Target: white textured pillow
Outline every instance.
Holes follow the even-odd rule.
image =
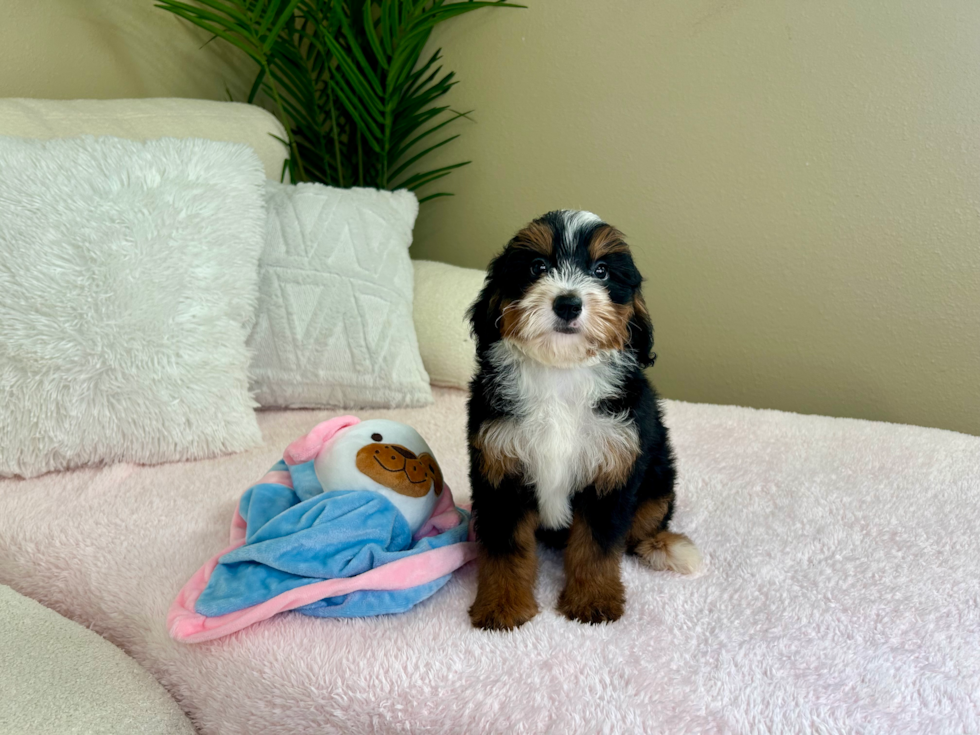
[[[266,243],[260,266],[260,302],[249,343],[254,352],[250,375],[257,400],[264,406],[353,408],[420,406],[433,402],[429,381],[421,360],[412,317],[413,273],[408,251],[419,203],[411,192],[364,189],[337,189],[317,184],[285,185],[270,181],[266,184],[268,212]]]
[[[113,138],[84,138],[44,141],[0,137],[0,474],[30,476],[57,469],[121,461],[152,463],[213,456],[254,446],[261,439],[247,385],[247,328],[256,300],[257,263],[264,233],[263,167],[250,147],[240,144],[168,139],[139,143]]]

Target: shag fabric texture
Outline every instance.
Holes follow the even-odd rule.
[[[0,392],[0,475],[34,475],[63,468],[122,461],[153,463],[214,456],[252,447],[261,439],[248,390],[248,353],[245,342],[257,297],[257,264],[264,232],[263,169],[253,150],[245,145],[197,140],[164,139],[141,143],[112,138],[82,138],[45,141],[0,138]]]
[[[432,402],[429,380],[421,359],[412,316],[413,286],[412,264],[408,252],[418,208],[417,198],[408,191],[389,192],[363,188],[344,190],[317,184],[289,185],[267,182],[268,217],[266,242],[261,261],[260,300],[256,321],[249,343],[255,349],[250,373],[257,400],[264,406],[353,408],[423,406]]]
[[[625,560],[626,613],[616,624],[592,627],[568,621],[554,610],[562,580],[560,555],[543,552],[537,589],[540,614],[512,634],[472,630],[466,611],[475,594],[475,565],[463,568],[439,593],[404,614],[366,619],[318,619],[289,612],[218,641],[186,646],[170,640],[164,621],[172,597],[205,556],[227,539],[227,520],[243,487],[276,460],[284,444],[330,414],[326,412],[274,412],[260,415],[266,445],[231,459],[140,468],[127,465],[0,484],[0,580],[96,630],[129,651],[167,686],[203,733],[693,733],[726,732],[921,733],[980,732],[980,438],[932,429],[665,401],[680,473],[676,529],[690,534],[706,557],[705,571],[693,578],[648,570],[634,559]],[[461,501],[466,495],[465,392],[436,388],[436,405],[428,409],[360,413],[409,423],[426,437]]]
[[[4,586],[0,588],[0,734],[63,735],[67,733],[99,733],[103,735],[193,735],[194,728],[172,698],[150,674],[118,648],[96,634]]]

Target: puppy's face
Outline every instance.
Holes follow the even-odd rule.
[[[521,230],[491,264],[482,295],[470,312],[475,333],[482,349],[498,339],[508,340],[538,362],[556,366],[575,366],[606,350],[632,350],[641,366],[651,363],[652,330],[640,290],[641,278],[621,233],[589,212],[565,210],[546,214]]]

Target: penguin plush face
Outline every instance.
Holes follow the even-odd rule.
[[[315,473],[325,492],[336,490],[364,490],[378,492],[390,500],[406,519],[414,535],[430,516],[443,489],[443,476],[430,448],[418,433],[408,425],[388,420],[376,419],[361,422],[342,430],[322,448],[314,460]]]

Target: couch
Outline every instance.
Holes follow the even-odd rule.
[[[0,733],[102,733],[109,735],[188,735],[194,732],[193,726],[168,693],[147,671],[121,650],[97,634],[5,586],[0,586],[0,693]]]
[[[980,438],[933,429],[750,409],[664,401],[680,473],[675,526],[692,537],[705,555],[705,570],[695,578],[648,571],[632,560],[624,562],[627,614],[613,625],[590,627],[567,621],[553,610],[561,584],[561,556],[543,550],[537,592],[542,613],[514,633],[488,633],[471,629],[466,612],[476,588],[472,565],[460,570],[443,590],[407,613],[376,618],[323,620],[288,612],[223,639],[200,644],[176,644],[165,629],[166,611],[180,587],[205,559],[224,546],[237,497],[275,462],[288,442],[337,412],[326,410],[261,411],[262,446],[241,454],[203,461],[145,467],[123,464],[0,482],[0,582],[91,630],[129,654],[167,690],[200,733],[498,732],[502,733],[689,732],[980,732],[980,454]],[[464,382],[472,358],[461,311],[480,283],[480,273],[422,263],[416,273],[439,298],[415,304],[420,347],[435,387],[435,404],[422,409],[358,411],[360,418],[386,417],[412,424],[430,443],[459,502],[468,500]],[[251,111],[257,147],[275,124]],[[270,176],[282,161],[267,161]]]

